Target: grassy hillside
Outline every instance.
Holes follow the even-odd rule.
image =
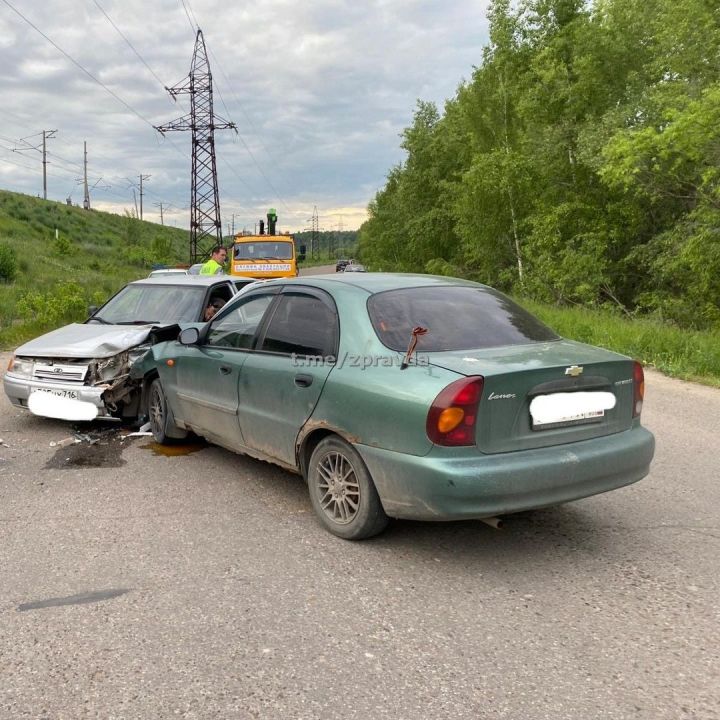
[[[0,191],[0,255],[5,258],[14,256],[14,280],[0,279],[0,347],[8,347],[66,320],[78,319],[90,303],[98,304],[115,292],[127,282],[147,275],[153,263],[178,264],[188,260],[189,237],[187,231],[140,221],[134,218],[79,208],[15,193]]]

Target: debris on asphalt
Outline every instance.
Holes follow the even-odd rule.
[[[152,432],[142,431],[137,431],[128,434],[124,437],[137,437],[148,436],[152,436]]]
[[[150,434],[151,423],[148,421],[138,429],[138,433],[141,433]]]
[[[50,447],[66,447],[73,444],[80,442],[80,440],[75,437],[68,437],[58,441],[50,441]]]

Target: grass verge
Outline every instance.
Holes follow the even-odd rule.
[[[607,311],[582,308],[560,308],[546,305],[518,297],[520,303],[563,337],[606,348],[634,358],[670,376],[714,386],[720,388],[720,331],[697,331],[685,330],[659,321],[623,317]]]

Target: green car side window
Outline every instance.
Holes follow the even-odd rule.
[[[287,293],[281,298],[265,331],[260,350],[275,353],[328,357],[336,354],[338,317],[329,304],[314,296],[297,293]]]
[[[206,345],[218,347],[226,347],[238,349],[248,349],[252,347],[256,331],[261,322],[268,307],[275,296],[270,294],[250,298],[234,307],[217,320],[212,323],[207,336]]]

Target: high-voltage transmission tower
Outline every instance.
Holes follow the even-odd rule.
[[[214,115],[212,77],[202,32],[198,28],[190,72],[187,79],[171,88],[166,88],[173,99],[185,94],[190,96],[191,109],[190,114],[155,128],[163,134],[169,131],[192,131],[192,166],[190,258],[193,264],[208,259],[212,247],[222,243],[222,239],[214,135],[215,130],[226,129],[237,129],[235,124]]]
[[[319,251],[319,221],[318,217],[317,206],[314,206],[313,213],[311,221],[312,223],[311,246],[311,257],[315,260]]]

